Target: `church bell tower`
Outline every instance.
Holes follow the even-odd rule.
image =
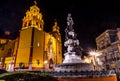
[[[37,5],[36,7],[37,3],[38,2],[34,1],[35,5],[34,5],[29,8],[31,9],[26,12],[26,16],[24,16],[23,20],[22,29],[24,29],[32,27],[37,28],[39,30],[43,30],[43,27],[44,23],[42,18],[42,14],[40,12],[40,8],[37,7]]]
[[[35,4],[29,8],[31,9],[27,11],[26,14],[23,19],[22,27],[20,31],[19,43],[18,48],[18,49],[15,61],[15,67],[19,67],[21,65],[19,64],[24,64],[25,67],[27,67],[31,64],[29,63],[32,63],[32,67],[43,67],[44,65],[44,42],[45,38],[43,28],[44,22],[42,18],[42,14],[40,12],[40,8],[37,7],[37,5],[36,1],[34,2]]]

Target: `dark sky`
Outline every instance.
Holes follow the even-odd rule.
[[[114,29],[118,27],[119,27],[120,21],[120,2],[114,0],[114,2],[110,1],[101,0],[97,0],[93,2],[92,0],[36,0],[38,4],[37,4],[40,9],[41,9],[41,13],[43,14],[43,18],[45,23],[44,28],[44,30],[49,32],[50,31],[52,30],[52,27],[54,23],[54,19],[57,19],[58,23],[58,24],[60,27],[62,38],[64,41],[64,31],[66,27],[67,24],[66,23],[67,14],[70,13],[71,13],[74,21],[74,25],[73,28],[74,28],[77,35],[78,40],[79,39],[81,47],[86,49],[91,48],[91,49],[96,47],[95,42],[95,38],[107,29]],[[34,4],[33,1],[34,0],[0,0],[0,36],[4,36],[4,32],[6,31],[10,31],[11,32],[10,37],[13,38],[17,36],[18,36],[19,32],[18,31],[20,30],[22,23],[22,18],[24,17],[25,13],[29,8],[30,6]]]

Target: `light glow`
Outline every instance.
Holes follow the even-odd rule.
[[[47,64],[48,63],[47,59],[45,62],[44,60],[44,64]]]
[[[88,53],[92,56],[96,56],[96,57],[101,55],[101,53],[97,51],[91,51]]]

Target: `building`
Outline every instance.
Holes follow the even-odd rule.
[[[1,39],[0,40],[0,51],[3,51],[1,52],[0,52],[1,57],[0,58],[3,58],[2,62],[4,63],[5,68],[10,68],[10,67],[12,64],[14,68],[22,67],[26,67],[26,68],[31,66],[33,70],[34,69],[48,68],[53,68],[53,66],[57,64],[61,64],[62,62],[62,48],[61,35],[59,30],[59,26],[57,25],[57,21],[53,22],[55,23],[53,27],[52,26],[52,31],[49,33],[48,33],[43,30],[44,28],[44,20],[42,19],[42,15],[40,11],[40,8],[37,7],[37,4],[36,1],[34,5],[29,8],[31,9],[27,11],[26,14],[23,19],[21,31],[20,29],[20,35],[16,38],[18,39],[12,40],[4,39],[5,40]],[[10,42],[1,43],[4,42],[4,41],[8,41]],[[3,52],[5,52],[5,53],[1,53]],[[10,53],[9,51],[10,49]]]
[[[97,50],[103,54],[99,56],[99,57],[103,64],[103,68],[106,69],[119,69],[120,68],[119,64],[120,66],[120,61],[119,63],[120,57],[120,29],[119,28],[115,30],[110,29],[108,30],[107,30],[97,37],[96,40]]]

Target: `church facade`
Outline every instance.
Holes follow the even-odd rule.
[[[14,41],[14,45],[11,48],[12,51],[11,51],[10,55],[7,55],[5,54],[0,57],[5,59],[2,60],[5,67],[6,68],[10,68],[9,66],[13,64],[13,67],[16,68],[21,67],[21,65],[25,67],[33,66],[32,67],[32,69],[50,68],[54,68],[52,67],[57,64],[61,64],[62,62],[62,48],[61,35],[59,30],[60,30],[59,26],[57,25],[57,21],[55,21],[53,27],[52,26],[52,31],[49,33],[48,33],[43,30],[44,28],[44,20],[42,18],[42,14],[40,12],[40,8],[38,8],[36,2],[35,3],[32,7],[31,5],[30,9],[26,12],[26,14],[23,19],[22,26],[19,37],[15,40],[11,40]],[[5,51],[5,48],[4,50],[1,51]]]

